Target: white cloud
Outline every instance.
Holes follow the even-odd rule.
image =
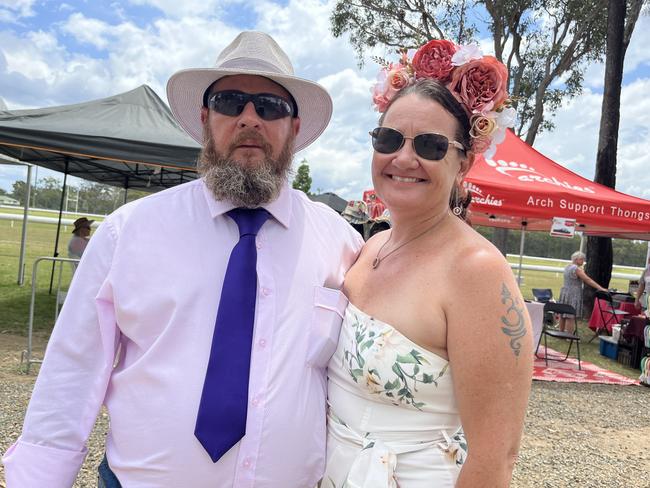
[[[129,3],[136,5],[146,5],[157,8],[167,16],[173,18],[181,18],[189,16],[197,16],[214,15],[226,6],[233,4],[244,3],[239,0],[148,0],[129,0]]]
[[[107,35],[111,36],[111,32],[118,34],[114,30],[113,32],[110,25],[102,21],[96,19],[92,19],[87,17],[81,13],[73,13],[62,26],[62,31],[71,35],[76,38],[79,42],[90,44],[97,48],[102,49],[106,48],[109,44],[109,40],[107,39]]]
[[[18,22],[22,18],[33,16],[34,12],[32,8],[36,2],[36,0],[0,0],[0,22],[14,23]]]

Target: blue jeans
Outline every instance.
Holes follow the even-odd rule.
[[[105,455],[98,468],[98,488],[122,488],[121,484],[115,475],[110,468],[108,464],[106,456]]]

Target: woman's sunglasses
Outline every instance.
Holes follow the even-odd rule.
[[[447,153],[449,146],[452,145],[465,153],[466,149],[460,142],[454,141],[450,141],[446,136],[436,133],[425,133],[417,135],[414,137],[406,137],[398,130],[386,127],[378,127],[369,133],[371,135],[373,148],[378,152],[384,154],[389,154],[394,153],[401,149],[406,139],[411,139],[415,151],[417,155],[425,159],[435,161],[443,159]]]
[[[296,112],[290,102],[280,96],[266,93],[256,94],[249,94],[234,90],[216,92],[210,95],[207,100],[207,107],[221,114],[228,116],[237,116],[241,114],[248,103],[252,102],[258,116],[264,120],[269,121],[280,119],[289,116],[295,116]]]

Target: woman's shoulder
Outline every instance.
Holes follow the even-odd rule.
[[[472,280],[480,283],[485,278],[486,282],[496,273],[500,275],[507,273],[512,273],[509,265],[506,259],[500,251],[489,241],[470,227],[469,232],[463,232],[453,243],[450,247],[451,253],[449,257],[449,262],[453,267],[455,276],[462,282],[466,280]]]

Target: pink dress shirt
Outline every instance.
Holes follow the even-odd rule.
[[[22,434],[3,457],[8,488],[66,488],[72,486],[86,454],[85,444],[102,403],[111,417],[106,449],[109,464],[125,488],[313,487],[323,474],[325,459],[326,366],[334,351],[347,299],[338,289],[363,244],[359,235],[331,209],[310,201],[303,193],[285,187],[277,200],[264,207],[273,215],[257,235],[258,259],[258,291],[250,373],[248,418],[245,437],[214,464],[193,434],[223,281],[230,251],[239,238],[236,224],[225,214],[233,205],[215,199],[199,179],[125,205],[106,219],[89,242],[48,345],[27,412]]]

